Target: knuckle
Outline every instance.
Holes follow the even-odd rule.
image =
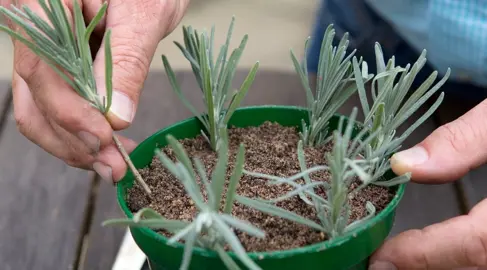
[[[20,133],[27,137],[31,132],[31,125],[27,115],[15,112],[14,115],[14,117],[16,125],[17,128]]]
[[[110,126],[105,117],[96,109],[87,102],[86,103],[83,99],[81,103],[76,102],[72,103],[67,102],[60,99],[54,99],[50,101],[47,118],[58,126],[70,133],[74,134],[83,131],[89,132],[98,138],[104,146],[107,142],[111,140],[111,131]]]
[[[174,0],[139,0],[136,6],[134,6],[136,16],[141,20],[148,20],[147,22],[159,23],[165,11],[173,5]]]
[[[171,7],[172,2],[175,2],[172,0],[142,0],[140,5],[141,11],[142,16],[146,18],[147,19],[151,19],[157,22],[159,22],[161,18],[161,13],[162,15],[167,8],[167,7]]]
[[[93,162],[94,158],[93,156],[86,151],[76,146],[70,142],[66,142],[66,146],[69,150],[70,149],[62,159],[66,164],[72,167],[82,168],[84,169],[89,168],[89,165]]]
[[[159,17],[163,19],[164,19],[168,27],[167,32],[172,32],[182,18],[184,11],[189,3],[189,1],[187,0],[167,0],[162,8],[163,9],[161,13],[163,15]],[[165,33],[168,34],[170,33]]]
[[[478,266],[487,266],[487,231],[484,229],[477,226],[471,222],[470,224],[472,235],[471,239],[465,239],[464,244],[464,249],[465,255],[468,261]]]
[[[118,52],[113,55],[113,65],[116,70],[113,81],[119,84],[113,87],[116,88],[120,88],[116,90],[127,89],[131,95],[137,95],[138,91],[129,91],[131,90],[139,90],[146,78],[150,63],[150,58],[142,47],[131,43],[127,40],[121,40],[119,39],[117,43],[112,45],[112,50]]]
[[[177,15],[177,11],[179,6],[179,1],[175,0],[165,0],[167,1],[162,1],[162,3],[159,10],[159,19],[163,19],[167,21],[164,22],[168,22],[172,23],[175,19]]]
[[[463,153],[466,149],[470,140],[472,140],[475,135],[470,125],[461,119],[457,119],[455,123],[451,122],[444,125],[439,128],[439,132],[443,135],[442,136],[456,153]]]
[[[87,162],[86,160],[78,156],[74,155],[71,155],[65,158],[64,157],[64,162],[69,166],[79,168],[86,168],[88,163]]]
[[[426,252],[422,252],[421,250],[417,249],[415,253],[415,261],[416,265],[421,265],[423,269],[430,269],[430,264],[431,266],[430,259]],[[426,227],[427,228],[411,230],[411,236],[412,234],[415,239],[424,239],[428,238],[428,234],[430,233],[430,228]]]
[[[82,124],[82,118],[80,117],[76,117],[79,115],[71,113],[70,114],[67,110],[63,110],[64,107],[61,107],[61,105],[56,105],[52,104],[54,105],[50,105],[54,107],[54,108],[50,110],[50,114],[49,117],[53,120],[60,126],[68,130],[72,131],[80,129],[80,128]]]
[[[40,58],[36,56],[28,50],[17,48],[16,51],[16,55],[14,64],[14,68],[21,77],[29,84],[33,82],[37,71],[40,64]]]

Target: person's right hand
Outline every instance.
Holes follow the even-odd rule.
[[[14,113],[18,128],[22,134],[48,152],[72,166],[87,169],[93,168],[104,179],[111,182],[120,180],[125,174],[127,167],[121,155],[112,141],[113,130],[120,130],[128,127],[134,118],[141,89],[148,72],[150,64],[159,41],[173,31],[181,19],[190,0],[109,0],[106,16],[95,30],[94,36],[101,39],[108,27],[112,32],[111,39],[113,59],[113,101],[108,119],[74,91],[45,63],[20,41],[14,40],[14,68],[12,81]],[[94,65],[98,90],[104,92],[104,50],[98,46],[92,51],[96,54]],[[2,0],[1,5],[8,9],[13,2],[20,8],[25,5],[44,18],[47,18],[37,0]],[[79,0],[86,21],[91,21],[102,5],[103,0]],[[129,139],[118,136],[129,153],[137,144]],[[73,4],[71,0],[62,1],[66,9],[70,11],[68,16],[72,23]],[[15,31],[19,30],[18,26],[9,21],[8,26]]]
[[[471,209],[468,214],[456,217],[419,229],[405,231],[387,241],[375,252],[370,261],[371,265],[370,270],[456,269],[487,269],[487,199],[484,199]],[[424,140],[412,148],[395,154],[391,159],[392,168],[396,174],[400,175],[407,172],[412,172],[412,181],[427,184],[438,184],[447,183],[460,178],[473,169],[485,164],[487,160],[487,100],[484,101],[458,119],[440,127]],[[411,209],[411,211],[422,211],[419,209]]]

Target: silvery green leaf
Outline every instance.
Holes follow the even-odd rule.
[[[228,226],[224,222],[217,218],[215,221],[215,226],[221,234],[222,236],[231,247],[233,251],[234,251],[236,255],[249,269],[254,270],[262,270],[253,260],[251,260],[248,256],[245,250],[242,246],[239,240]]]
[[[307,102],[308,105],[311,105],[314,101],[314,97],[311,89],[309,84],[308,77],[305,73],[305,69],[306,69],[304,65],[303,64],[304,68],[301,66],[294,53],[292,49],[290,53],[291,54],[291,58],[293,62],[295,69],[301,80],[302,85],[305,90]],[[309,37],[306,41],[305,46],[305,51],[306,51],[309,39]]]
[[[197,232],[193,230],[191,230],[187,235],[185,238],[185,244],[182,263],[180,270],[186,270],[189,268],[191,260],[193,250],[196,240],[197,236]]]
[[[164,229],[170,232],[175,232],[180,230],[189,224],[178,220],[158,219],[145,219],[137,221],[130,219],[112,219],[106,221],[102,223],[102,226],[112,225],[125,226],[141,228]]]
[[[254,64],[245,80],[244,81],[240,89],[235,96],[235,97],[230,104],[225,116],[224,123],[228,123],[230,119],[234,112],[241,103],[243,99],[246,95],[255,78],[259,66],[259,62],[255,63],[257,64]]]
[[[180,142],[176,140],[177,139],[170,134],[166,136],[166,139],[169,145],[172,149],[176,157],[176,159],[184,165],[186,169],[193,179],[195,179],[195,176],[191,160]]]
[[[279,184],[287,184],[297,189],[301,188],[301,185],[293,182],[301,178],[305,175],[309,174],[316,171],[328,169],[328,166],[315,166],[288,178],[282,178],[275,176],[259,173],[250,172],[245,170],[244,169],[244,173],[251,176],[266,179],[274,181],[269,183],[272,185]],[[308,189],[303,189],[302,192],[326,205],[328,202],[324,199],[310,190]],[[326,182],[321,184],[326,187]],[[281,200],[279,197],[277,200]]]
[[[444,98],[444,93],[441,93],[439,97],[435,103],[430,107],[424,115],[423,115],[412,125],[403,133],[404,139],[408,137],[413,131],[428,119],[441,104]]]
[[[216,196],[215,195],[212,190],[206,174],[206,171],[202,162],[199,158],[194,158],[194,164],[197,171],[200,177],[200,178],[204,185],[207,193],[208,195],[208,199],[210,203],[210,205],[214,205],[215,203],[214,201]]]
[[[176,76],[166,56],[162,54],[162,59],[165,70],[168,78],[173,90],[178,96],[181,101],[190,111],[190,112],[198,118],[200,122],[204,125],[205,129],[209,128],[207,121],[204,120],[200,115],[195,108],[187,99],[183,94],[181,89],[176,79]]]
[[[366,222],[375,216],[376,210],[375,206],[369,201],[367,201],[366,204],[366,208],[368,212],[368,214],[363,218],[359,220],[357,220],[351,223],[345,228],[345,232],[348,232],[353,230],[359,227]]]
[[[229,270],[241,270],[241,269],[235,262],[222,247],[218,244],[214,247],[217,252],[220,258],[223,262],[227,268]]]
[[[248,91],[255,77],[258,66],[258,62],[253,66],[244,82],[236,93],[231,93],[233,81],[238,63],[247,43],[248,35],[244,35],[238,48],[234,49],[227,58],[231,38],[234,26],[235,19],[233,16],[226,37],[226,42],[222,45],[215,62],[214,59],[214,48],[215,28],[213,25],[209,35],[205,32],[200,34],[190,26],[183,28],[184,47],[181,43],[174,42],[191,65],[192,70],[202,94],[205,110],[206,117],[201,117],[195,113],[195,109],[184,97],[175,81],[175,77],[172,72],[167,72],[174,90],[185,104],[199,119],[204,125],[205,131],[203,134],[214,151],[218,151],[220,144],[219,128],[227,129],[226,125]],[[164,65],[168,71],[171,71],[170,66],[166,58],[163,58]],[[224,104],[229,101],[229,107],[224,114]]]
[[[298,149],[297,153],[298,155],[298,159],[301,169],[301,171],[306,171],[307,169],[304,153],[303,145],[303,141],[301,139],[298,143]],[[298,194],[301,199],[306,203],[309,205],[314,205],[314,202],[309,201],[306,196],[302,193],[303,189],[303,187],[301,187],[294,191],[295,192],[297,191],[297,193],[288,193],[285,197],[291,197],[296,195],[294,194]],[[306,174],[303,176],[307,185],[312,184],[311,179],[310,179],[308,174]],[[307,189],[306,185],[303,190]]]
[[[319,186],[326,186],[327,183],[323,182],[313,182],[308,184],[302,185],[291,191],[287,193],[286,194],[273,199],[267,200],[270,202],[275,203],[286,200],[293,197],[297,195],[299,195],[302,200],[307,204],[312,206],[315,205],[315,202],[312,202],[307,199],[306,194],[314,193],[313,189]],[[312,200],[316,202],[316,199],[317,195],[315,196],[311,196]]]
[[[165,218],[154,210],[150,208],[144,208],[140,210],[134,215],[133,219],[135,222],[139,222],[140,221],[142,216],[153,219],[163,219]]]
[[[371,177],[362,167],[358,165],[353,161],[347,158],[345,158],[345,162],[355,173],[360,179],[363,182],[367,182],[369,181]]]
[[[334,236],[337,236],[342,235],[345,230],[348,220],[344,217],[343,216],[339,216],[336,222],[335,228],[335,232]]]
[[[433,88],[414,103],[412,106],[402,113],[401,112],[401,111],[397,114],[401,116],[400,117],[394,125],[393,128],[397,128],[398,127],[408,119],[416,111],[441,87],[448,77],[450,72],[450,69],[448,69],[447,73],[443,79]]]
[[[308,116],[309,124],[306,129],[303,128],[302,138],[304,143],[308,146],[322,145],[326,137],[326,133],[323,129],[336,111],[353,93],[358,88],[354,86],[352,78],[354,74],[351,68],[351,60],[357,50],[352,50],[347,56],[347,49],[349,44],[348,33],[344,33],[337,47],[333,47],[335,32],[333,25],[329,25],[325,31],[320,50],[318,62],[318,68],[316,76],[316,97],[314,97],[309,84],[307,66],[299,64],[293,52],[291,50],[291,56],[296,72],[299,76],[306,94],[307,105],[309,114]],[[306,40],[305,47],[305,54],[307,49],[308,40]],[[361,77],[361,71],[359,76]]]
[[[255,200],[241,196],[237,195],[236,199],[240,203],[247,206],[263,212],[272,215],[280,217],[297,223],[302,224],[320,231],[323,231],[323,227],[316,223],[310,220],[298,215],[294,213],[270,204],[265,203]]]
[[[386,70],[385,63],[385,61],[383,57],[382,49],[379,43],[377,41],[374,47],[376,57],[376,61],[377,71],[378,73],[382,72]]]
[[[249,223],[235,218],[230,215],[226,214],[219,214],[218,217],[220,218],[231,226],[258,238],[264,238],[265,236],[265,232]]]
[[[170,238],[168,239],[167,243],[170,245],[174,244],[174,243],[179,241],[180,239],[184,238],[193,231],[195,231],[195,223],[192,223],[187,226],[179,231],[174,235]]]
[[[224,213],[230,214],[232,210],[233,205],[237,187],[240,179],[242,177],[244,164],[245,154],[245,148],[243,143],[241,144],[240,144],[236,159],[234,171],[230,179],[227,191],[226,202],[225,201]]]
[[[296,174],[288,178],[284,178],[266,174],[260,173],[251,172],[244,169],[244,173],[253,177],[266,179],[274,181],[277,183],[287,183],[293,182],[304,177],[304,175],[306,175],[322,170],[326,170],[329,168],[326,166],[314,166],[302,172]]]
[[[366,61],[363,61],[362,64],[362,78],[366,78],[365,79],[369,78],[368,67],[368,65]]]
[[[220,207],[220,203],[222,199],[223,192],[226,175],[226,171],[228,162],[228,151],[227,144],[223,143],[219,148],[218,154],[218,158],[217,163],[214,170],[212,174],[211,189],[215,197],[213,201],[214,203],[212,207],[213,210],[217,212]]]
[[[197,216],[194,222],[195,226],[195,230],[200,233],[211,227],[213,223],[213,221],[215,217],[210,211],[203,211],[205,212],[200,212]]]
[[[318,204],[315,205],[315,208],[317,212],[318,217],[325,231],[325,232],[329,234],[332,230],[328,217],[328,212],[325,210],[327,210],[324,206],[324,205],[318,203]],[[332,209],[327,209],[330,210]]]
[[[179,163],[175,165],[178,167],[179,171],[181,177],[180,178],[181,182],[185,188],[186,191],[190,197],[194,202],[199,210],[203,210],[207,208],[202,195],[199,187],[196,182],[196,179],[191,176],[184,165],[180,163]]]
[[[376,181],[372,184],[380,186],[385,186],[390,187],[388,186],[393,186],[405,183],[409,181],[411,177],[411,172],[409,172],[402,175],[398,176],[397,176],[389,180],[383,181]]]
[[[366,92],[364,85],[363,77],[361,76],[360,75],[360,69],[356,57],[354,57],[352,61],[353,61],[353,65],[356,82],[356,84],[358,88],[358,92],[363,111],[364,115],[368,115],[370,110],[369,107]]]
[[[174,162],[171,161],[160,149],[156,149],[155,152],[161,162],[164,166],[164,167],[168,169],[170,173],[177,177],[177,178],[181,177],[180,174],[179,170]]]

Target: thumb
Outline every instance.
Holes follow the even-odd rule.
[[[383,246],[371,257],[369,270],[422,269],[456,269],[470,267],[487,267],[487,227],[484,226],[487,222],[487,200],[485,200],[472,209],[469,215],[457,217],[438,224],[432,225],[421,230],[415,230],[407,231],[385,242]]]
[[[397,153],[391,157],[391,165],[392,169],[396,174],[401,175],[407,172],[412,172],[412,181],[421,182],[439,183],[459,179],[471,170],[483,164],[487,159],[487,117],[487,100],[481,103],[455,121],[446,124],[440,127],[419,144],[410,149]]]
[[[139,98],[143,85],[148,73],[152,59],[158,44],[162,37],[164,30],[158,18],[157,10],[161,8],[159,0],[147,1],[130,1],[114,0],[109,2],[106,19],[106,29],[111,30],[111,42],[112,62],[113,66],[112,73],[112,102],[108,118],[114,130],[118,130],[126,128],[130,125],[135,115]],[[96,81],[98,89],[101,95],[106,95],[105,70],[105,40],[103,40],[94,62],[94,71],[96,75]]]

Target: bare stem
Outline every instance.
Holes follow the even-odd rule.
[[[136,169],[129,156],[119,139],[117,138],[115,134],[112,137],[120,153],[122,154],[123,158],[128,166],[132,172],[135,178],[143,188],[148,195],[151,195],[151,191],[149,187],[145,182],[142,177],[139,173],[137,169]]]

